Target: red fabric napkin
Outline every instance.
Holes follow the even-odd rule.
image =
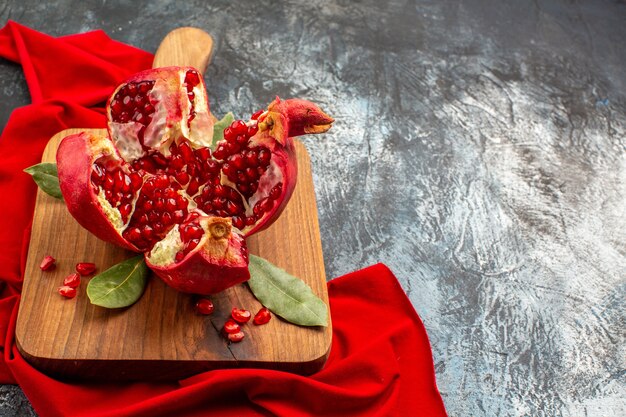
[[[84,383],[61,381],[47,376],[29,365],[20,355],[14,344],[14,332],[36,187],[23,169],[38,162],[49,138],[62,129],[73,127],[105,127],[103,103],[115,86],[132,73],[151,67],[153,55],[110,39],[103,31],[55,38],[50,37],[10,21],[0,32],[0,55],[22,65],[34,104],[15,109],[0,138],[0,194],[7,203],[0,206],[0,278],[2,285],[0,296],[0,341],[3,354],[0,364],[0,383],[18,383],[41,416],[229,416],[445,416],[446,412],[436,386],[430,347],[424,327],[396,279],[388,268],[380,264],[337,278],[328,284],[334,330],[331,353],[325,368],[309,377],[269,370],[237,369],[210,371],[172,383]]]

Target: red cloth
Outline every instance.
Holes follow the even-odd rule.
[[[10,21],[0,32],[0,55],[22,65],[34,104],[15,110],[0,138],[0,195],[12,204],[0,204],[0,280],[4,282],[0,298],[0,341],[4,353],[0,365],[0,383],[18,383],[41,416],[228,416],[424,416],[445,416],[446,412],[436,386],[430,347],[424,327],[396,279],[388,268],[380,264],[337,278],[328,284],[334,330],[331,354],[324,369],[309,377],[269,370],[237,369],[210,371],[177,382],[165,383],[148,382],[115,384],[65,382],[48,377],[32,367],[21,357],[14,344],[14,333],[29,226],[33,211],[36,186],[23,169],[38,162],[48,139],[62,129],[73,127],[104,127],[103,102],[117,84],[130,74],[151,66],[152,55],[112,40],[102,31],[56,38],[50,37]]]

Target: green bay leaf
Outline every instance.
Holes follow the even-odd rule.
[[[234,116],[232,112],[228,112],[222,119],[218,121],[214,124],[213,132],[213,136],[212,143],[210,147],[212,152],[215,150],[217,142],[218,142],[224,139],[224,130],[231,125],[234,120]]]
[[[30,174],[36,183],[44,192],[53,197],[59,199],[63,199],[59,184],[57,166],[55,163],[40,163],[24,169],[24,172]]]
[[[149,271],[145,263],[143,254],[117,264],[92,278],[87,287],[87,294],[92,304],[107,308],[119,308],[129,306],[133,304],[140,298],[144,291],[147,283],[147,279]]]
[[[250,276],[248,283],[254,295],[261,303],[275,314],[292,323],[305,326],[328,326],[328,310],[326,304],[314,294],[310,287],[300,279],[290,274],[266,260],[257,256],[251,255],[249,264]]]

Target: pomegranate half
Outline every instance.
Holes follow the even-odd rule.
[[[327,131],[334,120],[314,104],[302,99],[275,100],[267,108],[254,114],[249,121],[236,120],[224,130],[224,139],[213,144],[213,123],[204,84],[198,71],[190,67],[168,67],[149,70],[136,74],[116,89],[107,103],[108,135],[99,136],[88,131],[64,138],[56,151],[60,187],[69,211],[82,226],[101,239],[145,255],[147,264],[167,284],[180,291],[201,294],[213,294],[249,278],[247,249],[244,238],[271,225],[284,209],[295,187],[297,171],[293,136]]]

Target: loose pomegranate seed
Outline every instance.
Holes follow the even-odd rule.
[[[76,288],[74,288],[65,285],[58,288],[58,293],[62,296],[66,298],[73,298],[76,296],[77,292]]]
[[[213,313],[214,311],[214,305],[212,301],[210,299],[206,298],[202,298],[197,301],[195,305],[196,311],[200,314],[205,315],[209,315]]]
[[[240,331],[241,329],[238,323],[231,319],[228,319],[225,323],[223,328],[225,333],[230,334],[236,333]]]
[[[80,273],[73,273],[64,278],[63,285],[66,286],[73,288],[77,288],[80,284],[81,278],[79,274]]]
[[[88,263],[82,262],[84,263],[78,263],[76,266],[76,270],[79,274],[83,276],[87,276],[92,274],[94,273],[96,269],[96,265],[93,263]]]
[[[271,314],[268,308],[262,307],[256,314],[253,320],[254,324],[257,325],[261,325],[265,324],[269,322],[271,318]]]
[[[46,256],[45,256],[40,264],[40,269],[43,271],[47,271],[55,269],[56,265],[56,260],[52,256],[48,255]]]
[[[244,309],[234,308],[233,308],[231,312],[231,317],[237,322],[241,324],[243,324],[249,321],[251,317],[251,315],[250,311]]]
[[[232,333],[227,334],[227,337],[230,342],[236,343],[240,342],[244,339],[245,335],[243,331],[240,331],[235,333],[230,334]]]

